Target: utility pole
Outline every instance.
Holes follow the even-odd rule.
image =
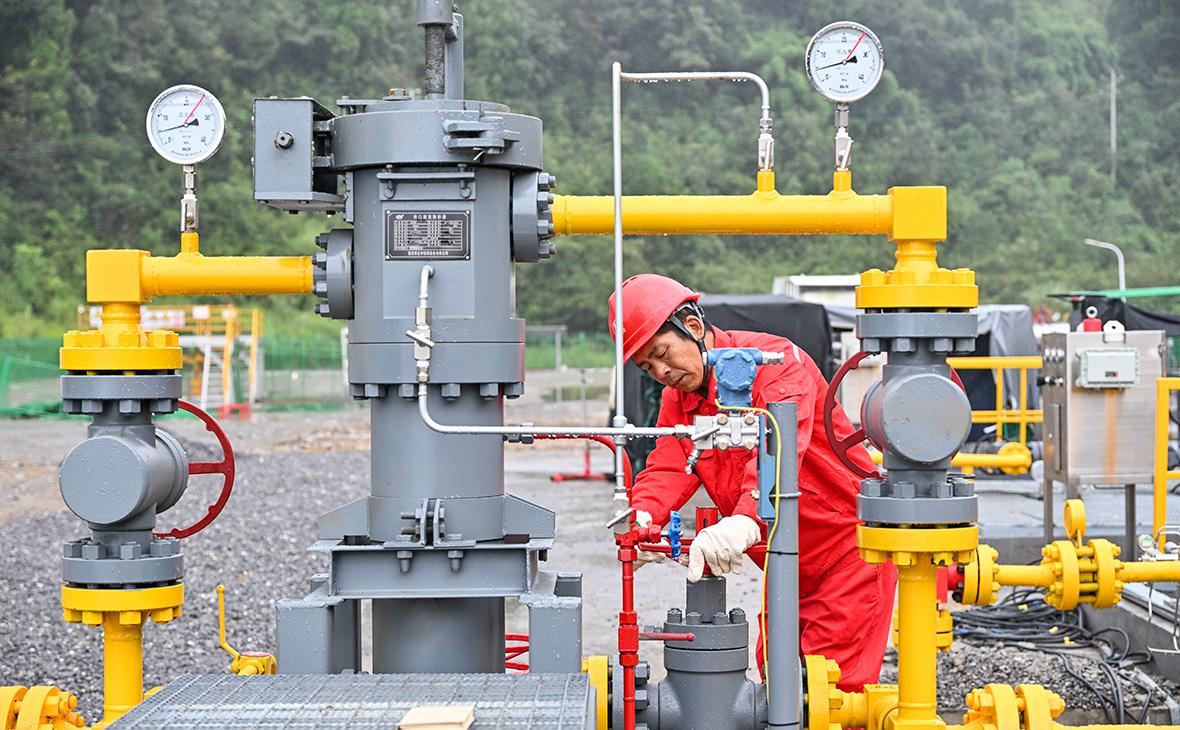
[[[1117,185],[1117,179],[1116,175],[1117,165],[1117,75],[1115,69],[1111,66],[1110,73],[1110,108],[1109,113],[1110,125],[1110,175],[1112,186]]]

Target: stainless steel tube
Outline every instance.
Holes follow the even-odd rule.
[[[430,414],[427,399],[427,384],[419,384],[417,393],[419,413],[424,423],[431,429],[440,433],[472,435],[535,436],[571,436],[575,437],[601,435],[612,436],[624,438],[672,436],[680,438],[690,438],[692,434],[692,426],[682,425],[667,427],[636,427],[629,425],[619,428],[563,426],[537,426],[526,424],[515,426],[495,426],[449,425],[439,423]]]

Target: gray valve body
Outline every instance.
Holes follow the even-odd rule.
[[[65,543],[63,551],[63,580],[68,584],[86,586],[158,585],[182,580],[183,564],[178,541],[153,537],[157,514],[170,508],[182,497],[188,481],[188,462],[181,445],[169,434],[155,427],[152,414],[174,411],[182,388],[179,375],[67,374],[61,378],[64,411],[91,415],[87,438],[68,452],[59,469],[60,492],[67,506],[90,527],[90,537]]]

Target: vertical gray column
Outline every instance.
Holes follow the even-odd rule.
[[[450,598],[446,599],[386,599],[373,601],[373,673],[503,673],[505,657],[504,645],[505,623],[503,598]]]
[[[767,633],[765,650],[769,701],[767,720],[769,728],[799,728],[802,717],[799,624],[798,469],[796,431],[797,406],[794,402],[768,404],[768,408],[780,427],[781,453],[777,455],[779,488],[776,522],[768,546],[766,566],[767,596]]]
[[[372,492],[374,497],[438,498],[496,496],[504,493],[504,454],[502,437],[493,435],[444,435],[431,430],[421,420],[415,399],[401,399],[391,392],[386,397],[371,400]],[[503,425],[503,397],[482,398],[474,385],[453,385],[461,393],[454,399],[443,398],[437,386],[429,388],[429,406],[432,414],[442,422],[466,425]]]

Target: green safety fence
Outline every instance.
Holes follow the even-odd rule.
[[[311,340],[289,337],[267,336],[263,339],[262,348],[263,367],[259,386],[260,406],[267,409],[303,410],[337,406],[350,402],[343,369],[343,356],[340,340],[319,339]],[[241,359],[248,354],[248,348],[238,348],[239,360],[234,370],[236,391],[244,397],[248,372],[246,362]]]
[[[614,349],[613,341],[608,333],[567,332],[561,335],[561,363],[563,367],[576,369],[581,368],[608,368],[613,365]],[[525,364],[527,369],[552,369],[557,366],[555,334],[529,332],[526,338]]]
[[[59,378],[61,372],[56,363],[48,363],[24,357],[7,354],[0,356],[0,416],[17,417],[50,415],[60,413],[60,391]],[[56,346],[53,354],[56,361]]]

